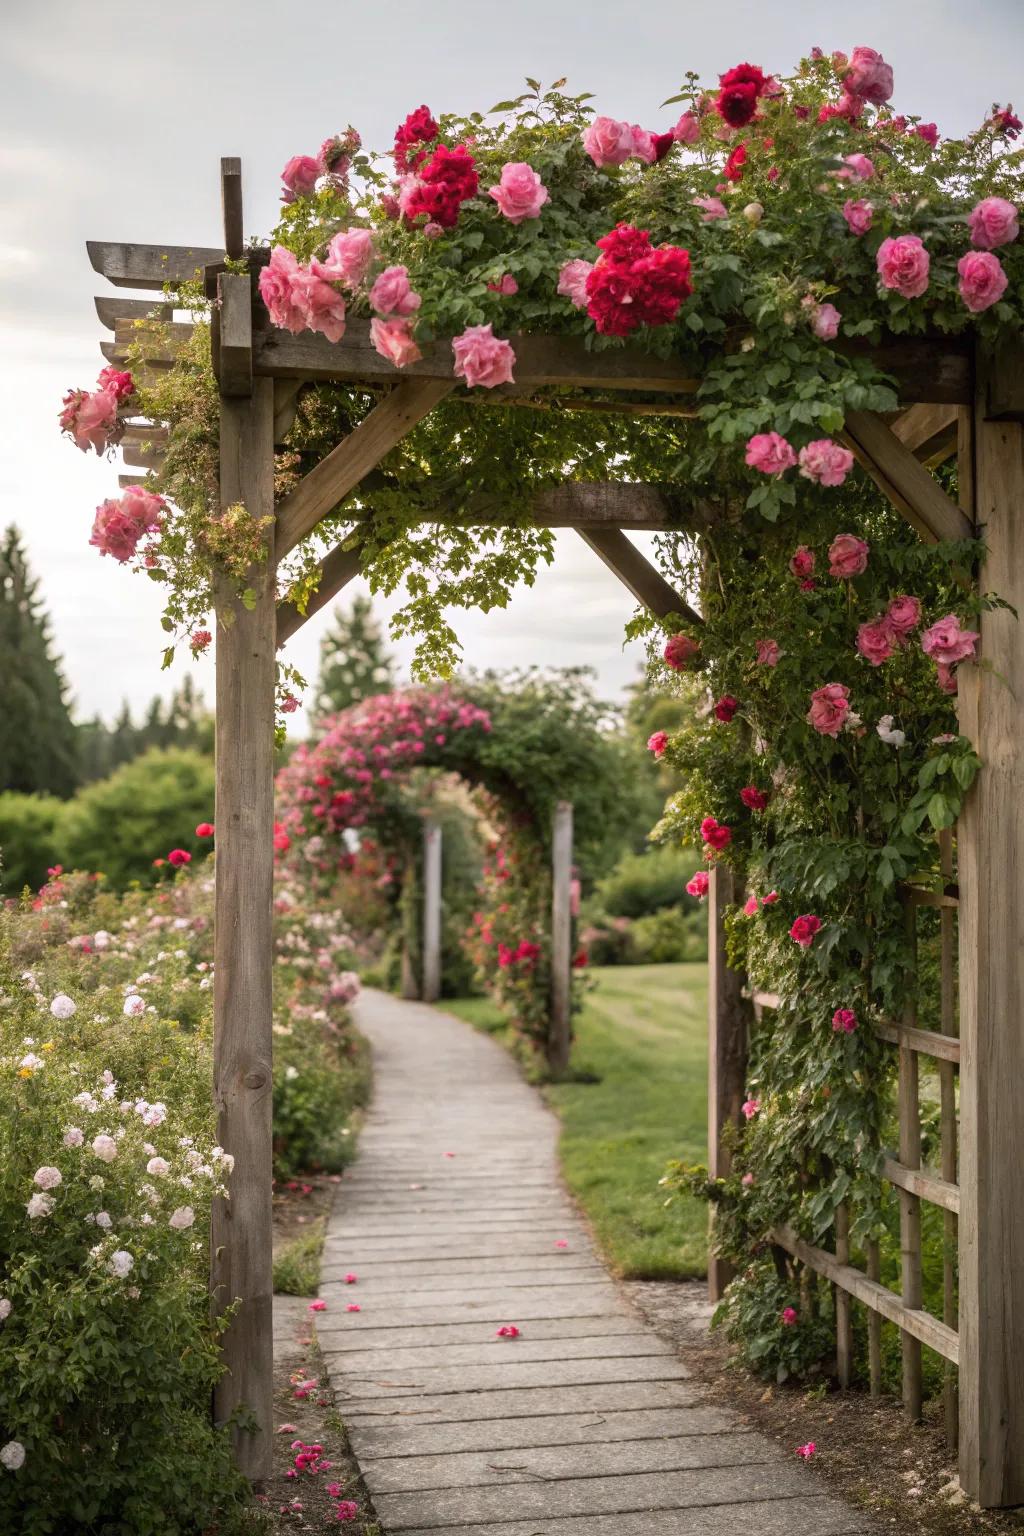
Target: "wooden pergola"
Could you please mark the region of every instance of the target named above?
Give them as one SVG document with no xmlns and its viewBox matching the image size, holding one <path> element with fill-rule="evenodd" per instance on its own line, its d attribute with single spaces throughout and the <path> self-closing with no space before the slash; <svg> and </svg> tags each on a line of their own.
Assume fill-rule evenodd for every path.
<svg viewBox="0 0 1024 1536">
<path fill-rule="evenodd" d="M 254 289 L 262 254 L 244 249 L 240 160 L 222 160 L 223 248 L 89 244 L 91 263 L 117 290 L 161 291 L 161 300 L 105 295 L 95 305 L 113 339 L 101 345 L 107 361 L 123 364 L 142 341 L 146 374 L 169 367 L 192 328 L 175 323 L 168 295 L 184 282 L 203 276 L 213 309 L 213 360 L 220 391 L 220 497 L 223 508 L 242 502 L 252 518 L 268 518 L 267 561 L 251 571 L 255 606 L 244 608 L 226 578 L 217 586 L 216 713 L 215 1095 L 221 1144 L 236 1158 L 229 1202 L 218 1203 L 213 1215 L 211 1285 L 215 1307 L 240 1303 L 223 1338 L 225 1371 L 214 1400 L 219 1423 L 244 1404 L 258 1428 L 235 1432 L 238 1462 L 256 1480 L 270 1472 L 272 1437 L 271 1114 L 274 717 L 276 651 L 360 570 L 358 535 L 341 543 L 320 562 L 320 583 L 304 614 L 276 592 L 276 564 L 376 473 L 382 458 L 439 403 L 459 392 L 449 340 L 438 340 L 400 374 L 370 346 L 367 323 L 352 320 L 341 343 L 272 328 Z M 959 1043 L 940 1047 L 908 1018 L 891 1025 L 901 1064 L 900 1188 L 904 1275 L 901 1297 L 851 1267 L 838 1223 L 834 1251 L 810 1250 L 789 1233 L 792 1250 L 877 1316 L 895 1321 L 912 1344 L 943 1342 L 960 1366 L 960 1474 L 967 1493 L 989 1507 L 1024 1503 L 1024 1193 L 1019 1174 L 1019 1105 L 1024 1073 L 1024 728 L 1015 695 L 1024 677 L 1024 629 L 1008 610 L 996 609 L 981 618 L 983 666 L 960 669 L 960 721 L 984 762 L 959 824 Z M 1024 609 L 1024 348 L 987 352 L 965 338 L 894 339 L 865 350 L 896 382 L 902 412 L 893 422 L 864 411 L 849 414 L 844 433 L 860 464 L 925 541 L 969 536 L 982 526 L 988 543 L 980 587 Z M 678 364 L 628 345 L 594 354 L 576 337 L 527 335 L 515 337 L 516 381 L 475 404 L 694 417 L 697 381 Z M 538 525 L 574 529 L 644 606 L 660 617 L 700 618 L 631 543 L 624 530 L 702 528 L 717 512 L 674 486 L 569 482 L 537 496 L 532 510 Z M 959 1057 L 960 1152 L 943 1179 L 945 1210 L 959 1215 L 959 1323 L 940 1322 L 921 1310 L 919 1202 L 935 1195 L 921 1171 L 916 1089 L 918 1053 Z M 724 870 L 713 881 L 711 920 L 709 1159 L 712 1175 L 726 1171 L 721 1129 L 740 1115 L 749 1006 L 743 980 L 725 965 L 720 915 L 737 893 Z M 304 383 L 354 382 L 380 397 L 363 421 L 275 505 L 274 452 L 289 430 Z M 122 441 L 126 466 L 157 468 L 167 428 L 129 414 Z M 960 504 L 949 498 L 928 468 L 957 455 Z M 480 497 L 464 521 L 493 528 L 502 512 Z M 913 1413 L 913 1348 L 904 1348 L 905 1380 Z M 714 1261 L 712 1286 L 724 1278 Z"/>
</svg>

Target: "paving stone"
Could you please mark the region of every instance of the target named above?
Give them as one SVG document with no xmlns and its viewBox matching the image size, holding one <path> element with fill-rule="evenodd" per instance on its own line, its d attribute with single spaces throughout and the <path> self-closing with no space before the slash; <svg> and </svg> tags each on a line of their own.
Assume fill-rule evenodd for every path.
<svg viewBox="0 0 1024 1536">
<path fill-rule="evenodd" d="M 365 1306 L 372 1304 L 379 1310 L 400 1311 L 430 1307 L 481 1305 L 515 1311 L 521 1304 L 543 1298 L 559 1299 L 558 1304 L 573 1310 L 577 1299 L 601 1297 L 612 1307 L 618 1299 L 614 1288 L 605 1280 L 566 1282 L 560 1276 L 557 1284 L 524 1280 L 522 1284 L 512 1284 L 497 1277 L 482 1277 L 477 1283 L 459 1287 L 435 1286 L 419 1289 L 413 1283 L 405 1287 L 383 1289 L 368 1281 L 362 1284 L 359 1301 Z"/>
<path fill-rule="evenodd" d="M 700 1396 L 690 1383 L 682 1381 L 589 1384 L 572 1387 L 553 1386 L 438 1395 L 409 1396 L 386 1399 L 379 1396 L 353 1398 L 339 1381 L 337 1385 L 341 1415 L 346 1422 L 389 1417 L 417 1417 L 435 1423 L 543 1414 L 593 1412 L 614 1412 L 624 1408 L 644 1408 L 687 1407 L 698 1401 Z"/>
<path fill-rule="evenodd" d="M 513 1341 L 493 1338 L 488 1341 L 459 1344 L 423 1344 L 419 1346 L 390 1348 L 386 1354 L 387 1369 L 391 1371 L 422 1367 L 442 1366 L 453 1367 L 496 1363 L 507 1364 L 513 1351 L 516 1364 L 531 1361 L 561 1362 L 571 1360 L 651 1357 L 656 1358 L 675 1357 L 671 1346 L 653 1334 L 634 1334 L 630 1333 L 600 1338 L 572 1338 L 564 1340 L 535 1340 L 522 1337 Z M 350 1373 L 373 1371 L 379 1373 L 384 1366 L 380 1349 L 347 1352 L 339 1366 L 345 1377 Z M 303 1322 L 308 1321 L 303 1307 Z"/>
<path fill-rule="evenodd" d="M 368 1320 L 356 1335 L 351 1332 L 347 1315 L 339 1322 L 337 1315 L 329 1311 L 317 1318 L 317 1334 L 322 1339 L 329 1335 L 331 1348 L 335 1351 L 402 1348 L 432 1345 L 478 1343 L 482 1340 L 479 1322 L 459 1323 L 442 1322 L 433 1326 L 411 1326 L 391 1328 L 377 1328 Z M 636 1315 L 625 1312 L 611 1316 L 533 1320 L 524 1336 L 531 1340 L 602 1339 L 635 1332 L 638 1326 Z M 358 1291 L 347 1288 L 340 1296 L 358 1296 Z"/>
<path fill-rule="evenodd" d="M 353 1396 L 407 1394 L 415 1390 L 425 1395 L 449 1393 L 463 1394 L 516 1388 L 543 1387 L 556 1378 L 562 1387 L 606 1382 L 667 1381 L 688 1379 L 691 1373 L 680 1361 L 670 1355 L 564 1360 L 553 1371 L 551 1361 L 526 1361 L 507 1358 L 494 1364 L 463 1366 L 422 1366 L 400 1371 L 386 1359 L 370 1374 L 353 1372 L 346 1361 L 340 1369 L 337 1386 Z M 515 1347 L 511 1341 L 507 1347 L 510 1356 Z"/>
<path fill-rule="evenodd" d="M 365 1262 L 360 1266 L 360 1279 L 389 1280 L 409 1277 L 432 1278 L 460 1277 L 468 1272 L 478 1276 L 511 1276 L 513 1269 L 506 1256 L 484 1258 L 474 1255 L 470 1259 L 458 1258 L 425 1259 L 421 1260 L 403 1258 Z M 530 1273 L 570 1274 L 591 1273 L 604 1275 L 605 1271 L 591 1254 L 562 1250 L 533 1256 L 521 1266 L 531 1265 Z"/>
<path fill-rule="evenodd" d="M 363 1326 L 393 1327 L 427 1326 L 452 1322 L 476 1322 L 482 1327 L 495 1327 L 511 1322 L 520 1325 L 540 1319 L 553 1319 L 568 1316 L 600 1318 L 613 1310 L 613 1303 L 604 1293 L 586 1298 L 568 1287 L 553 1288 L 548 1297 L 526 1300 L 504 1296 L 459 1304 L 422 1306 L 399 1308 L 388 1302 L 360 1304 L 360 1313 L 343 1317 L 345 1329 Z M 351 1292 L 348 1287 L 323 1286 L 320 1294 L 337 1310 L 351 1303 Z"/>
<path fill-rule="evenodd" d="M 550 1517 L 482 1524 L 470 1523 L 450 1524 L 444 1529 L 454 1536 L 797 1536 L 805 1532 L 812 1536 L 872 1536 L 879 1528 L 864 1524 L 864 1517 L 823 1495 L 779 1500 L 723 1504 L 718 1506 L 564 1518 Z M 391 1525 L 388 1529 L 406 1536 L 428 1536 L 428 1527 Z M 429 1536 L 436 1536 L 436 1527 L 429 1528 Z"/>
<path fill-rule="evenodd" d="M 359 1272 L 360 1296 L 375 1298 L 398 1296 L 413 1299 L 419 1304 L 428 1299 L 449 1298 L 455 1294 L 484 1293 L 494 1290 L 530 1290 L 595 1283 L 604 1279 L 602 1271 L 593 1265 L 585 1268 L 554 1270 L 524 1268 L 513 1277 L 507 1272 L 466 1273 L 466 1260 L 455 1274 L 443 1275 L 417 1270 L 404 1274 L 373 1274 L 366 1264 L 361 1264 Z M 322 1271 L 322 1280 L 341 1279 L 348 1266 L 335 1265 Z"/>
</svg>

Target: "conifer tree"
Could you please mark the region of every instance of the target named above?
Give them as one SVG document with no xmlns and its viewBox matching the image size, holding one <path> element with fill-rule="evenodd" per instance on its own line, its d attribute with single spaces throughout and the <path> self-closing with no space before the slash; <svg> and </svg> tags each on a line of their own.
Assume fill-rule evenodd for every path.
<svg viewBox="0 0 1024 1536">
<path fill-rule="evenodd" d="M 49 621 L 38 594 L 38 584 L 29 571 L 25 550 L 18 529 L 12 524 L 0 538 L 0 721 L 0 788 L 69 796 L 78 782 L 77 738 L 68 708 L 66 683 L 53 652 Z"/>
<path fill-rule="evenodd" d="M 395 661 L 385 647 L 381 628 L 374 616 L 370 599 L 358 594 L 347 610 L 336 609 L 334 623 L 321 640 L 320 661 L 315 708 L 317 716 L 337 712 L 363 699 L 393 689 L 395 680 Z"/>
</svg>

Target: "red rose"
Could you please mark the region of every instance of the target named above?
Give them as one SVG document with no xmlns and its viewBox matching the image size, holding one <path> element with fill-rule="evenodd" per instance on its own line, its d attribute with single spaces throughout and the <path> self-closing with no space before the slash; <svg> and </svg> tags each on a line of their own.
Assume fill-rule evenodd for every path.
<svg viewBox="0 0 1024 1536">
<path fill-rule="evenodd" d="M 720 823 L 714 818 L 709 816 L 703 819 L 700 828 L 701 836 L 705 845 L 718 851 L 722 850 L 731 842 L 732 836 L 731 830 L 727 825 Z"/>
<path fill-rule="evenodd" d="M 806 949 L 810 947 L 815 936 L 822 926 L 820 919 L 813 914 L 801 915 L 795 920 L 790 929 L 790 935 L 798 945 Z"/>
<path fill-rule="evenodd" d="M 743 804 L 752 810 L 760 812 L 765 810 L 769 799 L 768 794 L 754 786 L 747 786 L 740 790 L 740 797 Z"/>
<path fill-rule="evenodd" d="M 738 144 L 728 158 L 723 173 L 726 179 L 737 184 L 742 178 L 745 164 L 747 157 L 747 149 L 745 143 Z"/>
<path fill-rule="evenodd" d="M 717 719 L 725 724 L 732 721 L 739 706 L 739 701 L 731 695 L 724 695 L 714 704 L 714 713 Z"/>
<path fill-rule="evenodd" d="M 425 158 L 426 150 L 421 150 L 410 159 L 408 153 L 411 146 L 432 141 L 437 137 L 439 127 L 426 106 L 424 104 L 409 115 L 396 131 L 394 145 L 394 158 L 397 170 L 405 172 L 411 163 L 415 167 Z"/>
<path fill-rule="evenodd" d="M 195 829 L 196 836 L 204 839 L 213 837 L 215 830 L 213 824 L 203 822 L 197 825 Z"/>
<path fill-rule="evenodd" d="M 169 863 L 175 867 L 181 867 L 186 865 L 191 862 L 191 854 L 183 849 L 174 849 L 169 852 L 167 858 Z"/>
</svg>

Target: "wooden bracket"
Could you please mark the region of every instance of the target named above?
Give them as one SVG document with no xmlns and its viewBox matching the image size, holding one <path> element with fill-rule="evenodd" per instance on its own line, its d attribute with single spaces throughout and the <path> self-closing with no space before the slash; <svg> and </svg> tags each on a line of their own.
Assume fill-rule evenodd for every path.
<svg viewBox="0 0 1024 1536">
<path fill-rule="evenodd" d="M 591 527 L 579 526 L 576 531 L 607 567 L 627 588 L 640 604 L 660 619 L 679 614 L 693 624 L 702 624 L 702 619 L 661 575 L 620 529 L 609 527 Z"/>
<path fill-rule="evenodd" d="M 881 417 L 872 412 L 852 411 L 847 414 L 844 434 L 857 459 L 883 493 L 928 543 L 948 539 L 967 539 L 973 537 L 974 529 L 970 520 Z"/>
<path fill-rule="evenodd" d="M 250 275 L 224 272 L 218 278 L 219 305 L 215 311 L 211 337 L 214 368 L 222 397 L 233 398 L 250 396 L 253 390 L 252 315 L 252 291 Z"/>
<path fill-rule="evenodd" d="M 916 404 L 890 423 L 894 435 L 928 468 L 933 468 L 957 454 L 959 415 L 963 408 L 952 405 Z"/>
</svg>

